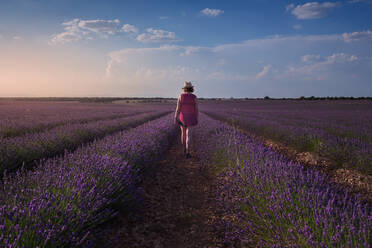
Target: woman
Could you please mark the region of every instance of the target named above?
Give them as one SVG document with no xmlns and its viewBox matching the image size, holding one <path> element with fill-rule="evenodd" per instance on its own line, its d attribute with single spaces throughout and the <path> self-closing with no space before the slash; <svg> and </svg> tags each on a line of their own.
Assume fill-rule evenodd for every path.
<svg viewBox="0 0 372 248">
<path fill-rule="evenodd" d="M 191 132 L 193 126 L 197 125 L 199 112 L 198 107 L 196 96 L 193 94 L 194 88 L 191 82 L 185 82 L 183 87 L 184 93 L 180 94 L 177 102 L 177 106 L 174 120 L 175 124 L 179 123 L 181 130 L 181 141 L 184 147 L 184 153 L 187 159 L 191 157 L 189 152 L 190 150 L 190 146 L 192 134 Z"/>
</svg>

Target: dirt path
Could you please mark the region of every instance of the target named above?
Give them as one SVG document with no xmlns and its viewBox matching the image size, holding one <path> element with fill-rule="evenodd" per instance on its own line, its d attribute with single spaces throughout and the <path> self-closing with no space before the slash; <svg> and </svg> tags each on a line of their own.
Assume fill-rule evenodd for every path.
<svg viewBox="0 0 372 248">
<path fill-rule="evenodd" d="M 217 208 L 214 201 L 215 196 L 214 192 L 215 186 L 215 182 L 213 173 L 205 169 L 201 171 L 199 168 L 199 160 L 194 153 L 193 157 L 188 159 L 184 158 L 181 144 L 179 142 L 172 146 L 163 159 L 154 165 L 155 171 L 154 176 L 145 180 L 143 187 L 144 203 L 144 208 L 140 218 L 136 217 L 131 220 L 127 218 L 123 218 L 119 227 L 114 235 L 116 241 L 113 247 L 150 247 L 154 248 L 167 247 L 171 248 L 202 247 L 222 247 L 222 234 L 216 229 L 219 218 L 216 213 Z"/>
</svg>

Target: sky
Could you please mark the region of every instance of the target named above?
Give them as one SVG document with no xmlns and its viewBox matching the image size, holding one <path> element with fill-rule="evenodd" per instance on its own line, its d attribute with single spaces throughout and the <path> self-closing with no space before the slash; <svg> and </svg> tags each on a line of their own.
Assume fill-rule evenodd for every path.
<svg viewBox="0 0 372 248">
<path fill-rule="evenodd" d="M 96 97 L 177 97 L 185 81 L 191 81 L 195 86 L 195 94 L 200 97 L 265 97 L 336 96 L 372 96 L 372 0 L 308 1 L 278 0 L 205 1 L 183 0 L 132 1 L 62 0 L 0 0 L 0 97 L 21 96 L 34 97 L 39 96 Z"/>
</svg>

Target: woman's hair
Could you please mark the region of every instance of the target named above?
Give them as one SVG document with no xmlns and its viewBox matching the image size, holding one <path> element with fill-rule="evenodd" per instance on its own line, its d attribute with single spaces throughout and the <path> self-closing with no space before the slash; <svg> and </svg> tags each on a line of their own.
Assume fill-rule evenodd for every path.
<svg viewBox="0 0 372 248">
<path fill-rule="evenodd" d="M 190 93 L 194 92 L 194 88 L 192 87 L 188 88 L 184 88 L 184 92 L 192 92 Z"/>
</svg>

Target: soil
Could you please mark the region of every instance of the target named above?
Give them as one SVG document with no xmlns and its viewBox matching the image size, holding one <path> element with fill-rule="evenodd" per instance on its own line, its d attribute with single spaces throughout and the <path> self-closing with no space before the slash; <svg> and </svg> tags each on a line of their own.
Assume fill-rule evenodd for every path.
<svg viewBox="0 0 372 248">
<path fill-rule="evenodd" d="M 183 153 L 182 145 L 176 142 L 165 155 L 164 158 L 153 166 L 155 171 L 154 175 L 144 181 L 143 188 L 143 209 L 139 215 L 130 217 L 121 215 L 112 230 L 110 237 L 111 247 L 139 247 L 143 248 L 147 247 L 156 248 L 168 247 L 173 248 L 223 247 L 223 234 L 222 229 L 218 228 L 220 218 L 215 200 L 216 178 L 214 172 L 207 168 L 201 169 L 199 160 L 196 154 L 191 153 L 191 158 L 186 159 Z"/>
</svg>

